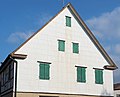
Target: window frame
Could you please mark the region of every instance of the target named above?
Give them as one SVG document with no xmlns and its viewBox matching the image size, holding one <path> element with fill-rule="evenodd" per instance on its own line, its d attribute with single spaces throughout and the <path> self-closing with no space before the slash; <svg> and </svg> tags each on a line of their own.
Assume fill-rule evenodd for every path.
<svg viewBox="0 0 120 97">
<path fill-rule="evenodd" d="M 78 66 L 74 66 L 77 67 L 77 82 L 84 83 L 86 83 L 86 68 L 88 67 Z M 79 74 L 79 75 L 78 76 L 78 74 Z"/>
<path fill-rule="evenodd" d="M 49 80 L 50 79 L 50 65 L 51 63 L 50 62 L 42 62 L 42 61 L 37 61 L 39 63 L 39 78 L 40 80 Z M 43 71 L 41 71 L 41 65 L 43 65 L 44 70 Z M 48 71 L 46 72 L 46 69 L 48 69 Z M 46 67 L 47 66 L 47 67 Z M 43 72 L 43 73 L 42 72 Z M 41 73 L 42 73 L 42 74 Z"/>
<path fill-rule="evenodd" d="M 104 76 L 103 72 L 104 69 L 94 68 L 93 67 L 94 71 L 95 79 L 95 84 L 104 84 L 104 80 L 103 77 L 104 79 L 103 74 Z"/>
<path fill-rule="evenodd" d="M 79 54 L 79 43 L 75 42 L 72 42 L 72 52 L 76 54 Z M 75 47 L 76 45 L 77 47 L 78 48 Z"/>
<path fill-rule="evenodd" d="M 71 27 L 71 17 L 69 16 L 65 16 L 66 18 L 66 25 L 67 27 Z"/>
<path fill-rule="evenodd" d="M 14 76 L 14 64 L 10 64 L 9 67 L 9 80 L 11 80 Z"/>
<path fill-rule="evenodd" d="M 65 40 L 59 40 L 58 38 L 58 51 L 65 52 Z M 63 44 L 62 45 L 62 43 L 63 43 Z"/>
</svg>

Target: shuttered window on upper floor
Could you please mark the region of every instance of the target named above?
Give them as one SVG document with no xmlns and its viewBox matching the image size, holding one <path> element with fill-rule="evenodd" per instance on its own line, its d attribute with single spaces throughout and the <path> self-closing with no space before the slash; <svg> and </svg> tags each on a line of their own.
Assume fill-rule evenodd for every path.
<svg viewBox="0 0 120 97">
<path fill-rule="evenodd" d="M 40 62 L 39 67 L 39 79 L 49 80 L 50 78 L 50 63 L 48 63 Z"/>
<path fill-rule="evenodd" d="M 58 51 L 65 51 L 65 41 L 63 40 L 58 40 Z"/>
<path fill-rule="evenodd" d="M 79 43 L 73 43 L 73 53 L 79 53 Z"/>
<path fill-rule="evenodd" d="M 67 16 L 66 17 L 66 26 L 71 27 L 71 17 Z"/>
<path fill-rule="evenodd" d="M 77 82 L 80 82 L 85 83 L 86 81 L 86 67 L 77 67 Z"/>
<path fill-rule="evenodd" d="M 103 84 L 103 70 L 99 69 L 95 69 L 95 83 L 98 84 Z"/>
</svg>

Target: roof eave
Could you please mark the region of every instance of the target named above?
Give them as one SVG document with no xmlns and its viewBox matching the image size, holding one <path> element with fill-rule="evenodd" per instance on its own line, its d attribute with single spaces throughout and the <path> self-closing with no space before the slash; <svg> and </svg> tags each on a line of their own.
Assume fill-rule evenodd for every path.
<svg viewBox="0 0 120 97">
<path fill-rule="evenodd" d="M 15 59 L 19 59 L 23 60 L 27 58 L 27 55 L 21 54 L 14 54 L 12 53 L 7 56 L 8 57 L 4 60 L 5 61 L 1 63 L 0 70 L 0 74 L 4 68 L 8 65 L 9 65 L 9 63 L 13 61 L 12 58 Z"/>
<path fill-rule="evenodd" d="M 106 65 L 105 64 L 104 69 L 111 70 L 115 70 L 119 68 L 115 66 Z"/>
<path fill-rule="evenodd" d="M 27 57 L 27 55 L 23 54 L 17 54 L 11 53 L 10 56 L 15 59 L 26 59 Z"/>
</svg>

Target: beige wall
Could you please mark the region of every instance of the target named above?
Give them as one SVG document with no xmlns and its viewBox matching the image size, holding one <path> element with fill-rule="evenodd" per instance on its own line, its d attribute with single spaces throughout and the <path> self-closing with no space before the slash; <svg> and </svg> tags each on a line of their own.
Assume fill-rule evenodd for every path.
<svg viewBox="0 0 120 97">
<path fill-rule="evenodd" d="M 68 95 L 64 94 L 49 94 L 35 93 L 17 93 L 17 97 L 38 97 L 43 96 L 47 97 L 45 96 L 56 97 L 105 97 L 103 96 L 90 96 L 76 95 L 70 95 L 66 94 Z M 110 97 L 110 96 L 109 95 L 109 97 Z M 112 97 L 112 96 L 111 95 L 111 97 Z"/>
</svg>

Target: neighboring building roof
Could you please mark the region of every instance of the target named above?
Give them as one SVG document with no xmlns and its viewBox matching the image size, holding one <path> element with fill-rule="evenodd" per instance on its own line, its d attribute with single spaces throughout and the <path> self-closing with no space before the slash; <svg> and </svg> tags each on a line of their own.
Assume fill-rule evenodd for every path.
<svg viewBox="0 0 120 97">
<path fill-rule="evenodd" d="M 116 83 L 115 85 L 114 83 L 114 90 L 120 90 L 120 83 Z"/>
<path fill-rule="evenodd" d="M 20 46 L 14 51 L 9 55 L 13 55 L 11 56 L 15 55 L 16 50 L 17 51 L 25 44 L 33 37 L 40 31 L 50 22 L 57 16 L 67 7 L 74 16 L 78 22 L 82 27 L 86 33 L 95 45 L 100 52 L 110 65 L 106 65 L 104 68 L 106 69 L 113 70 L 117 69 L 117 66 L 115 64 L 106 52 L 97 40 L 90 30 L 81 18 L 74 8 L 71 4 L 72 3 L 68 3 L 64 8 L 63 6 L 63 9 L 49 21 L 40 29 L 29 38 Z M 17 54 L 20 55 L 22 54 Z M 18 55 L 17 57 L 19 57 Z"/>
<path fill-rule="evenodd" d="M 12 61 L 14 60 L 12 59 L 24 59 L 28 56 L 27 55 L 21 54 L 9 54 L 6 59 L 5 59 L 3 63 L 1 63 L 2 65 L 0 67 L 0 74 L 4 68 Z M 6 66 L 5 67 L 5 65 L 6 65 Z"/>
</svg>

